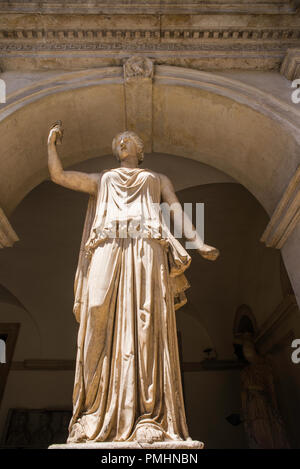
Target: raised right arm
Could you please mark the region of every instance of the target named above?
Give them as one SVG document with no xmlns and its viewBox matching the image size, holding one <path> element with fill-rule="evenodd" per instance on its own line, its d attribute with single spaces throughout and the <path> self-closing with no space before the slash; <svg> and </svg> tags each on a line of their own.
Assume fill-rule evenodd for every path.
<svg viewBox="0 0 300 469">
<path fill-rule="evenodd" d="M 90 174 L 77 171 L 65 171 L 59 158 L 56 147 L 57 136 L 62 136 L 62 130 L 59 126 L 55 126 L 50 131 L 48 139 L 48 164 L 51 180 L 56 183 L 70 189 L 87 193 L 95 196 L 97 194 L 99 179 L 99 174 Z"/>
</svg>

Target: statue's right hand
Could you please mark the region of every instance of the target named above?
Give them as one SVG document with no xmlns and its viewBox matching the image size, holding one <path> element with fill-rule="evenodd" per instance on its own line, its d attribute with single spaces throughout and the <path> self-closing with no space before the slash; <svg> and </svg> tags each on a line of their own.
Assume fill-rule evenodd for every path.
<svg viewBox="0 0 300 469">
<path fill-rule="evenodd" d="M 63 134 L 62 122 L 60 121 L 56 121 L 52 126 L 49 133 L 48 140 L 48 144 L 56 143 L 58 140 L 60 143 L 62 142 Z"/>
</svg>

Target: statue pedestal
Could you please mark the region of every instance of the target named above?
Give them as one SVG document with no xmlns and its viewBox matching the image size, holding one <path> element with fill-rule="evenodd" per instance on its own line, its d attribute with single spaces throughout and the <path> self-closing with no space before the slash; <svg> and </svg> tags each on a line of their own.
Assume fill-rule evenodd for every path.
<svg viewBox="0 0 300 469">
<path fill-rule="evenodd" d="M 137 442 L 138 441 L 128 442 L 96 442 L 78 443 L 60 444 L 56 444 L 50 445 L 48 449 L 96 449 L 100 450 L 115 449 L 169 449 L 203 449 L 205 444 L 199 441 L 191 440 L 175 440 L 173 441 L 167 441 L 151 443 Z"/>
</svg>

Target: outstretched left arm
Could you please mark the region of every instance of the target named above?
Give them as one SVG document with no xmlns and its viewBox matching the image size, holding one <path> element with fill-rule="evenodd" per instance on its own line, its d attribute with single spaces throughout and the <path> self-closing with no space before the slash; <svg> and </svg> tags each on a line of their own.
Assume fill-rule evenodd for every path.
<svg viewBox="0 0 300 469">
<path fill-rule="evenodd" d="M 195 245 L 197 250 L 203 258 L 214 261 L 218 258 L 219 254 L 218 249 L 208 245 L 204 244 L 203 240 L 199 236 L 189 217 L 187 215 L 182 209 L 181 205 L 176 195 L 172 184 L 168 177 L 159 173 L 161 184 L 161 192 L 163 201 L 168 203 L 172 208 L 171 212 L 175 222 L 176 222 L 177 217 L 181 217 L 184 235 L 187 240 L 192 241 Z"/>
</svg>

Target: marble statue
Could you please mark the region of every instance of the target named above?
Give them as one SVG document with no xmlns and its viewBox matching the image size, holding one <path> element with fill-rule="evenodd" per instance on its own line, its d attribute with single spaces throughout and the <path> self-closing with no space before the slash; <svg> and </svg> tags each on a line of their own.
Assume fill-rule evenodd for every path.
<svg viewBox="0 0 300 469">
<path fill-rule="evenodd" d="M 70 423 L 68 443 L 97 442 L 179 442 L 190 441 L 185 414 L 182 390 L 175 318 L 175 309 L 186 302 L 184 291 L 189 286 L 184 274 L 191 261 L 190 256 L 164 224 L 159 207 L 161 201 L 172 204 L 173 211 L 182 216 L 185 238 L 194 242 L 198 252 L 204 259 L 215 260 L 220 253 L 217 249 L 203 243 L 189 219 L 182 210 L 169 179 L 164 175 L 139 167 L 143 160 L 143 142 L 134 132 L 126 131 L 117 135 L 112 143 L 113 152 L 119 162 L 119 167 L 92 174 L 64 170 L 57 153 L 56 144 L 58 138 L 62 139 L 62 127 L 59 121 L 50 131 L 48 139 L 48 163 L 52 181 L 65 187 L 90 194 L 75 281 L 75 294 L 74 313 L 79 323 L 78 348 L 73 399 L 73 416 Z"/>
<path fill-rule="evenodd" d="M 236 342 L 241 342 L 243 356 L 247 364 L 241 371 L 242 392 L 241 395 L 245 430 L 247 435 L 249 448 L 256 449 L 282 449 L 290 447 L 282 418 L 279 411 L 274 385 L 274 380 L 271 367 L 265 358 L 257 353 L 254 343 L 252 335 L 248 333 L 244 333 L 237 337 Z"/>
</svg>

